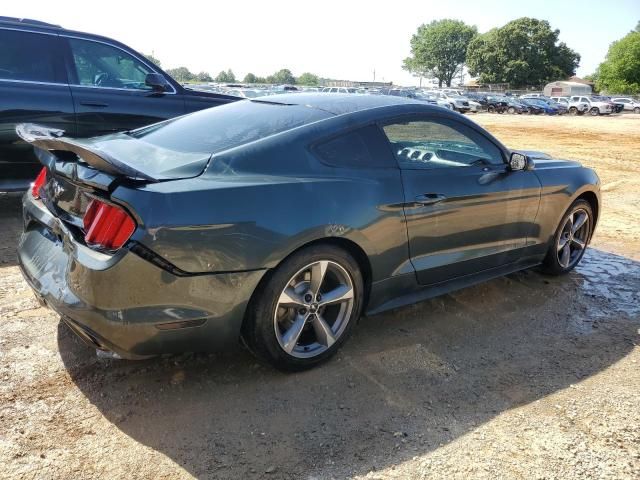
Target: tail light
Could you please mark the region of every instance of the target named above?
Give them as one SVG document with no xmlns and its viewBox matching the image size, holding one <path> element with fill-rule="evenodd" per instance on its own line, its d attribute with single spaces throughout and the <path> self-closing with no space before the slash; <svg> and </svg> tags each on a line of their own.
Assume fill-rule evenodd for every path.
<svg viewBox="0 0 640 480">
<path fill-rule="evenodd" d="M 32 196 L 36 199 L 40 199 L 40 190 L 46 181 L 46 176 L 47 170 L 44 166 L 40 171 L 32 185 L 31 192 Z"/>
<path fill-rule="evenodd" d="M 132 235 L 136 227 L 134 220 L 122 208 L 93 199 L 89 205 L 83 218 L 83 222 L 85 234 L 85 241 L 88 245 L 108 250 L 115 250 L 121 248 Z"/>
</svg>

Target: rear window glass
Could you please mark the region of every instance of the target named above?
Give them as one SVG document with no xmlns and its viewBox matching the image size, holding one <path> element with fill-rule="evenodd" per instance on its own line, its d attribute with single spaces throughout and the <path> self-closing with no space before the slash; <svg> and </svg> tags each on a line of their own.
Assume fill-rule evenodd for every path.
<svg viewBox="0 0 640 480">
<path fill-rule="evenodd" d="M 314 149 L 324 162 L 332 166 L 351 168 L 374 168 L 395 167 L 395 163 L 385 139 L 380 132 L 377 126 L 371 125 L 338 136 L 317 145 Z"/>
<path fill-rule="evenodd" d="M 303 106 L 278 104 L 259 101 L 242 100 L 233 103 L 204 110 L 188 115 L 133 131 L 131 135 L 141 140 L 160 147 L 181 152 L 213 154 L 257 140 L 332 116 L 327 112 Z"/>
<path fill-rule="evenodd" d="M 56 57 L 54 49 L 56 37 L 41 34 L 7 30 L 0 30 L 0 78 L 14 80 L 46 82 L 56 82 L 56 77 L 54 61 Z"/>
</svg>

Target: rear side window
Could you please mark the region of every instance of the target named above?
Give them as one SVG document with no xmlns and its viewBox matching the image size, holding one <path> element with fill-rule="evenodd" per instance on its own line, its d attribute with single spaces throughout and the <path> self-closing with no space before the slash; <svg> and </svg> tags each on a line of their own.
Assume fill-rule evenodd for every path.
<svg viewBox="0 0 640 480">
<path fill-rule="evenodd" d="M 53 83 L 57 81 L 55 63 L 56 56 L 55 47 L 57 37 L 49 35 L 9 30 L 0 30 L 0 79 L 46 82 Z"/>
<path fill-rule="evenodd" d="M 315 150 L 324 163 L 337 167 L 356 168 L 395 168 L 396 166 L 385 138 L 381 134 L 377 126 L 372 125 L 348 132 L 316 145 Z"/>
<path fill-rule="evenodd" d="M 130 135 L 153 145 L 180 152 L 213 154 L 251 142 L 332 116 L 329 112 L 298 105 L 290 105 L 250 100 L 241 100 L 229 104 L 204 110 L 132 131 Z"/>
</svg>

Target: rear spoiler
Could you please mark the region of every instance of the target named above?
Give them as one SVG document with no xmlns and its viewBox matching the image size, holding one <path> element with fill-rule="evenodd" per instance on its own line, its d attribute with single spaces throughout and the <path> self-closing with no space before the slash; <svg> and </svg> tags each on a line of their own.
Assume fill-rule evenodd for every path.
<svg viewBox="0 0 640 480">
<path fill-rule="evenodd" d="M 24 123 L 16 126 L 16 133 L 23 140 L 31 144 L 35 147 L 47 151 L 65 151 L 74 153 L 85 162 L 100 171 L 115 175 L 123 175 L 135 180 L 156 181 L 157 180 L 115 158 L 108 153 L 81 139 L 72 139 L 64 136 L 64 130 L 50 128 L 30 123 Z M 38 155 L 39 160 L 44 164 L 43 156 Z"/>
</svg>

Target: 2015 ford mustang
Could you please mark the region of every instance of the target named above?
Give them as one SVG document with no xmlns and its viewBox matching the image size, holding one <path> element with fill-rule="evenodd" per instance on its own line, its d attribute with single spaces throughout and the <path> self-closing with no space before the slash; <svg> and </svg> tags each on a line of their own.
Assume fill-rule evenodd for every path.
<svg viewBox="0 0 640 480">
<path fill-rule="evenodd" d="M 128 132 L 86 139 L 67 138 L 62 132 L 27 124 L 18 126 L 19 136 L 31 143 L 44 167 L 24 199 L 24 229 L 18 251 L 23 274 L 41 301 L 55 310 L 74 331 L 95 347 L 131 359 L 166 353 L 217 349 L 242 339 L 252 352 L 281 369 L 300 370 L 327 360 L 348 337 L 359 317 L 405 305 L 501 275 L 538 265 L 551 274 L 567 273 L 580 261 L 592 236 L 600 209 L 600 186 L 597 174 L 576 162 L 553 159 L 542 153 L 510 150 L 468 118 L 445 109 L 398 97 L 313 94 L 291 94 L 236 102 Z"/>
</svg>

